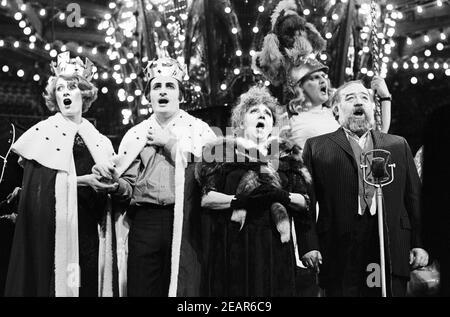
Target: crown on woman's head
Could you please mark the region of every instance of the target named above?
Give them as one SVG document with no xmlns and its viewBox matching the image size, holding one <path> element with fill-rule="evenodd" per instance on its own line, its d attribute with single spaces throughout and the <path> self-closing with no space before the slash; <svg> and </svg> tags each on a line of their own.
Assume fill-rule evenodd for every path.
<svg viewBox="0 0 450 317">
<path fill-rule="evenodd" d="M 55 76 L 65 75 L 68 76 L 75 74 L 77 74 L 89 81 L 91 81 L 94 74 L 93 68 L 94 64 L 86 57 L 84 63 L 78 56 L 75 58 L 70 58 L 70 52 L 64 52 L 57 55 L 57 62 L 52 61 L 50 65 L 53 72 Z"/>
<path fill-rule="evenodd" d="M 186 65 L 181 65 L 177 60 L 170 58 L 162 58 L 149 61 L 144 71 L 146 77 L 149 81 L 154 78 L 162 76 L 175 78 L 180 82 L 182 82 L 184 77 L 186 73 Z"/>
</svg>

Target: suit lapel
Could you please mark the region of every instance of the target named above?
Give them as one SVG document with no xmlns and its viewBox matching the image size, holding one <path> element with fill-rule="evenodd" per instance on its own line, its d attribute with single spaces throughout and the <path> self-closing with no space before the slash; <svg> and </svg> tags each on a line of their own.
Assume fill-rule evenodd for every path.
<svg viewBox="0 0 450 317">
<path fill-rule="evenodd" d="M 345 133 L 345 132 L 342 127 L 335 132 L 329 135 L 329 138 L 340 146 L 347 154 L 350 158 L 352 163 L 357 172 L 358 170 L 356 160 L 355 160 L 353 151 Z"/>
<path fill-rule="evenodd" d="M 381 132 L 373 130 L 371 130 L 372 137 L 373 143 L 373 149 L 383 149 L 384 140 L 383 135 Z"/>
</svg>

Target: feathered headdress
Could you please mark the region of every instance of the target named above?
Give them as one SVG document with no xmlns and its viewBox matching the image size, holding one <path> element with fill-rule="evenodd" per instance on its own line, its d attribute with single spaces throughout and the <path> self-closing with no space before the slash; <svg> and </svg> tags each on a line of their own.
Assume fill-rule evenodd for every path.
<svg viewBox="0 0 450 317">
<path fill-rule="evenodd" d="M 289 68 L 300 65 L 305 62 L 305 60 L 314 56 L 325 48 L 326 42 L 314 26 L 298 14 L 298 8 L 294 0 L 283 0 L 276 7 L 271 17 L 271 32 L 265 36 L 262 50 L 255 55 L 254 65 L 271 81 L 273 85 L 277 86 L 286 81 L 286 73 Z"/>
<path fill-rule="evenodd" d="M 69 75 L 77 74 L 89 81 L 91 81 L 94 74 L 93 68 L 94 64 L 86 57 L 84 63 L 78 56 L 75 58 L 70 58 L 70 52 L 69 51 L 58 54 L 56 63 L 55 60 L 51 62 L 50 66 L 55 76 L 66 75 L 71 76 Z"/>
</svg>

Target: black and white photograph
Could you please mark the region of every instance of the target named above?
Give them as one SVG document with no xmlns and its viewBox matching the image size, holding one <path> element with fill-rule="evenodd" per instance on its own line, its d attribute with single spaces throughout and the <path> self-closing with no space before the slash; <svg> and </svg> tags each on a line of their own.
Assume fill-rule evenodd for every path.
<svg viewBox="0 0 450 317">
<path fill-rule="evenodd" d="M 177 298 L 158 304 L 167 312 L 267 312 L 279 310 L 285 303 L 312 302 L 311 298 L 376 297 L 438 298 L 450 296 L 450 196 L 449 192 L 450 100 L 450 0 L 0 0 L 0 297 Z"/>
</svg>

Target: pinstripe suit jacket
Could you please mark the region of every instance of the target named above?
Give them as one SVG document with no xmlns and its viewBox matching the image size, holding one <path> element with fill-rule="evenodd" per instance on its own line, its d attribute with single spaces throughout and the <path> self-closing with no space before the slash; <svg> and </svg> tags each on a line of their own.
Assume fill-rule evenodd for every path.
<svg viewBox="0 0 450 317">
<path fill-rule="evenodd" d="M 330 258 L 331 254 L 340 254 L 346 250 L 336 250 L 337 246 L 336 241 L 343 241 L 342 238 L 352 232 L 355 227 L 355 222 L 358 212 L 358 180 L 357 165 L 352 149 L 343 129 L 341 128 L 334 132 L 309 139 L 305 145 L 303 156 L 305 163 L 311 172 L 314 184 L 314 194 L 311 205 L 314 209 L 311 215 L 315 215 L 315 201 L 319 203 L 319 215 L 316 225 L 313 218 L 309 230 L 301 234 L 301 240 L 304 248 L 301 255 L 311 250 L 319 249 L 323 255 L 322 275 L 333 275 L 340 270 L 334 266 L 337 262 Z M 391 162 L 396 164 L 394 182 L 383 188 L 384 201 L 386 250 L 390 259 L 392 274 L 409 277 L 409 252 L 411 248 L 423 246 L 420 237 L 421 226 L 420 215 L 420 182 L 409 146 L 403 137 L 371 131 L 375 149 L 383 149 L 391 152 Z"/>
</svg>

